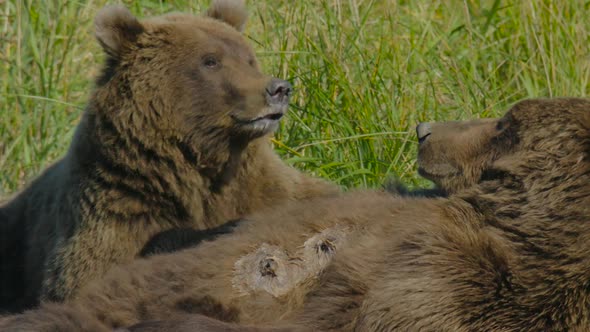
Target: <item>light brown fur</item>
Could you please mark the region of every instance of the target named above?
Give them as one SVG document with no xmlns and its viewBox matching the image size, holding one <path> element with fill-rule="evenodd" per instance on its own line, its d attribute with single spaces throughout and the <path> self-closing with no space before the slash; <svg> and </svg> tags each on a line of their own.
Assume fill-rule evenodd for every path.
<svg viewBox="0 0 590 332">
<path fill-rule="evenodd" d="M 290 329 L 329 331 L 397 331 L 420 330 L 455 331 L 585 330 L 590 324 L 590 295 L 588 290 L 590 213 L 590 100 L 582 99 L 526 100 L 517 104 L 501 119 L 483 121 L 479 131 L 470 131 L 469 140 L 485 142 L 470 160 L 485 160 L 473 185 L 458 191 L 451 197 L 435 199 L 417 198 L 403 199 L 381 192 L 353 192 L 337 197 L 318 198 L 301 204 L 294 203 L 279 211 L 253 216 L 233 233 L 193 249 L 143 260 L 111 270 L 105 278 L 88 286 L 62 310 L 76 308 L 107 328 L 132 325 L 145 320 L 167 321 L 169 330 L 198 319 L 190 315 L 201 314 L 223 321 L 258 326 L 262 330 L 269 325 Z M 237 275 L 236 262 L 266 245 L 275 246 L 294 262 L 302 260 L 302 246 L 317 234 L 336 227 L 346 233 L 345 240 L 331 250 L 328 264 L 319 264 L 315 272 L 295 281 L 288 292 L 273 295 L 266 287 L 252 287 L 245 295 L 231 282 Z M 38 320 L 64 331 L 79 318 L 72 316 L 53 317 L 51 310 L 42 309 L 6 319 L 4 329 L 12 332 L 24 327 L 36 330 Z M 420 147 L 420 160 L 425 161 L 434 144 L 444 144 L 457 133 L 442 130 L 439 139 L 426 140 Z M 424 174 L 431 174 L 451 156 L 440 156 L 420 164 Z M 258 273 L 270 283 L 279 276 L 280 268 L 269 273 L 268 257 L 263 257 Z M 430 139 L 438 136 L 434 127 Z"/>
<path fill-rule="evenodd" d="M 272 150 L 268 137 L 277 127 L 278 119 L 286 110 L 289 93 L 287 83 L 260 73 L 254 53 L 237 29 L 242 29 L 246 17 L 243 1 L 215 1 L 209 13 L 211 17 L 174 14 L 139 21 L 122 6 L 107 7 L 98 13 L 96 20 L 96 35 L 107 56 L 107 66 L 98 81 L 68 154 L 49 169 L 19 195 L 0 209 L 0 224 L 3 236 L 0 247 L 5 254 L 15 255 L 1 261 L 2 294 L 0 310 L 20 310 L 34 305 L 40 294 L 43 299 L 58 301 L 69 299 L 87 282 L 100 276 L 112 266 L 133 259 L 150 237 L 159 232 L 175 227 L 210 228 L 250 213 L 280 204 L 339 192 L 336 187 L 322 180 L 311 178 L 284 164 Z"/>
</svg>

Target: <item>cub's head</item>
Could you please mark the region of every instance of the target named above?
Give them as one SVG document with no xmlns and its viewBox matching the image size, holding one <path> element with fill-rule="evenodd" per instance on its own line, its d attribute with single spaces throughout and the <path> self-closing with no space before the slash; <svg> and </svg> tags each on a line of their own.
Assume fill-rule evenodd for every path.
<svg viewBox="0 0 590 332">
<path fill-rule="evenodd" d="M 248 141 L 272 132 L 277 128 L 278 122 L 286 111 L 291 88 L 288 82 L 267 76 L 261 72 L 254 53 L 241 33 L 246 21 L 246 11 L 242 0 L 216 0 L 204 15 L 171 14 L 139 21 L 123 6 L 109 6 L 99 12 L 95 21 L 96 37 L 107 56 L 107 65 L 98 82 L 94 100 L 97 105 L 97 113 L 103 113 L 118 127 L 124 127 L 147 140 L 179 144 L 199 155 L 225 147 L 229 141 Z"/>
<path fill-rule="evenodd" d="M 431 180 L 451 193 L 484 181 L 508 175 L 521 180 L 533 190 L 548 190 L 553 186 L 566 186 L 565 179 L 578 183 L 572 185 L 581 188 L 590 194 L 587 183 L 580 183 L 582 176 L 589 182 L 590 170 L 590 99 L 557 98 L 555 99 L 537 99 L 521 101 L 512 107 L 501 119 L 486 119 L 458 122 L 430 123 L 422 123 L 416 128 L 420 144 L 418 158 L 419 171 L 421 175 Z"/>
</svg>

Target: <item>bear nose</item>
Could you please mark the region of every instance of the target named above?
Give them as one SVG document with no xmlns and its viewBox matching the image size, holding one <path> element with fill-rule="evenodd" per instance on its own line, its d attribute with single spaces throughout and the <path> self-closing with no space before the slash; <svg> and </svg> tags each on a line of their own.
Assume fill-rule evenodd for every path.
<svg viewBox="0 0 590 332">
<path fill-rule="evenodd" d="M 421 144 L 425 141 L 427 137 L 431 135 L 431 127 L 430 123 L 424 122 L 417 125 L 416 130 L 417 136 L 420 144 Z"/>
<path fill-rule="evenodd" d="M 284 80 L 273 78 L 268 85 L 266 89 L 267 97 L 271 103 L 285 103 L 287 102 L 292 90 L 291 84 Z"/>
</svg>

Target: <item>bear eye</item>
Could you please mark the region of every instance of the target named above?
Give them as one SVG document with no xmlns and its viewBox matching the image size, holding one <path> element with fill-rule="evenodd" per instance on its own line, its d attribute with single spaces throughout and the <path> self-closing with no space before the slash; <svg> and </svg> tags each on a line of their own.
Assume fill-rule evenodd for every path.
<svg viewBox="0 0 590 332">
<path fill-rule="evenodd" d="M 251 67 L 255 67 L 255 61 L 252 59 L 251 58 L 248 62 L 248 63 Z"/>
<path fill-rule="evenodd" d="M 209 68 L 215 68 L 219 66 L 220 65 L 219 61 L 216 57 L 212 55 L 208 55 L 203 58 L 203 65 Z"/>
<path fill-rule="evenodd" d="M 508 124 L 507 120 L 503 119 L 502 119 L 498 121 L 496 125 L 496 129 L 497 131 L 501 131 L 505 129 L 508 125 Z"/>
</svg>

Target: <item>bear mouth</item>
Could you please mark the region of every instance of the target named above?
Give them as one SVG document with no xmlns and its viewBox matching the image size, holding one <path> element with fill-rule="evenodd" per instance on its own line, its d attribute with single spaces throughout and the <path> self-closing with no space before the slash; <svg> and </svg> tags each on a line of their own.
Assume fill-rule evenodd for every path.
<svg viewBox="0 0 590 332">
<path fill-rule="evenodd" d="M 247 118 L 245 117 L 241 118 L 237 116 L 231 116 L 234 120 L 237 126 L 236 129 L 240 134 L 245 134 L 252 138 L 259 137 L 277 130 L 281 119 L 285 114 L 285 112 L 281 110 L 268 110 L 260 115 L 252 118 Z"/>
<path fill-rule="evenodd" d="M 276 112 L 274 113 L 266 114 L 266 115 L 255 118 L 249 121 L 247 121 L 251 123 L 259 121 L 264 120 L 278 121 L 279 120 L 283 117 L 284 113 L 280 112 Z"/>
<path fill-rule="evenodd" d="M 422 137 L 418 139 L 418 143 L 421 145 L 425 142 L 428 137 L 431 136 L 431 133 L 429 133 L 427 134 Z"/>
<path fill-rule="evenodd" d="M 284 112 L 273 112 L 251 119 L 238 119 L 236 118 L 237 121 L 243 124 L 253 124 L 257 122 L 264 121 L 278 121 L 284 116 Z"/>
</svg>

